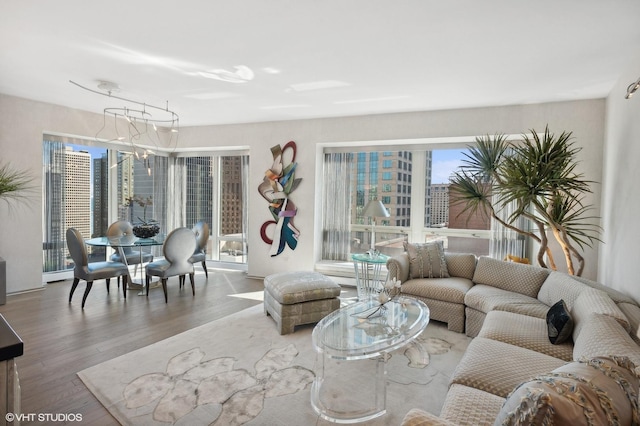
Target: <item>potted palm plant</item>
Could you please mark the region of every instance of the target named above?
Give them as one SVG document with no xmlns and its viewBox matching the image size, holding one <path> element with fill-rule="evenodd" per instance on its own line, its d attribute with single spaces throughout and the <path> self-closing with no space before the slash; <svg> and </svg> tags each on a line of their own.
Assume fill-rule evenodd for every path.
<svg viewBox="0 0 640 426">
<path fill-rule="evenodd" d="M 13 201 L 19 200 L 26 201 L 27 193 L 31 188 L 32 176 L 26 171 L 15 169 L 8 164 L 0 165 L 0 200 L 3 200 L 9 204 Z"/>
<path fill-rule="evenodd" d="M 29 172 L 16 169 L 5 163 L 0 166 L 0 199 L 6 202 L 10 208 L 14 202 L 21 201 L 27 201 L 28 192 L 32 189 L 31 184 L 33 179 Z M 0 305 L 6 303 L 6 266 L 4 258 L 0 257 Z"/>
<path fill-rule="evenodd" d="M 463 213 L 488 214 L 504 226 L 536 241 L 540 246 L 536 257 L 539 266 L 556 270 L 556 264 L 548 242 L 547 231 L 551 233 L 561 247 L 569 274 L 581 276 L 585 262 L 580 250 L 598 241 L 599 227 L 588 213 L 592 207 L 584 203 L 585 194 L 592 192 L 590 187 L 593 183 L 576 171 L 577 165 L 576 156 L 580 149 L 576 147 L 570 132 L 563 132 L 558 136 L 551 133 L 547 127 L 542 135 L 531 129 L 531 136 L 523 135 L 522 141 L 508 141 L 504 135 L 489 136 L 476 138 L 476 145 L 471 147 L 459 170 L 452 176 L 450 190 L 452 203 L 463 203 Z M 505 219 L 498 213 L 509 205 L 514 209 Z M 525 218 L 526 226 L 517 226 L 518 218 Z"/>
</svg>

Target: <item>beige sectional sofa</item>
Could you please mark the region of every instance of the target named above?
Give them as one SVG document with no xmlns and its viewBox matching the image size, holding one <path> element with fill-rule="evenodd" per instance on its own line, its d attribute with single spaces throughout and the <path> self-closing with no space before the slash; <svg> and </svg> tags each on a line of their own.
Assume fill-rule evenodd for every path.
<svg viewBox="0 0 640 426">
<path fill-rule="evenodd" d="M 447 271 L 436 278 L 411 278 L 409 256 L 405 253 L 390 259 L 387 265 L 391 277 L 402 281 L 402 292 L 425 301 L 430 309 L 432 319 L 447 323 L 450 330 L 464 332 L 473 339 L 453 375 L 444 405 L 439 416 L 419 410 L 419 405 L 405 416 L 404 425 L 452 424 L 461 425 L 504 424 L 527 424 L 555 420 L 555 424 L 579 424 L 588 417 L 593 425 L 604 418 L 606 425 L 614 418 L 621 424 L 638 424 L 638 381 L 635 366 L 640 366 L 640 350 L 638 332 L 640 325 L 640 307 L 628 296 L 594 282 L 537 267 L 466 254 L 443 253 Z M 571 338 L 560 344 L 550 343 L 546 313 L 562 298 L 574 322 Z M 602 403 L 594 411 L 588 403 L 576 412 L 570 399 L 577 388 L 580 396 L 595 394 L 601 398 L 615 398 L 615 404 Z M 598 389 L 582 380 L 593 371 L 603 385 Z M 617 394 L 623 386 L 617 382 L 628 376 L 626 398 Z M 617 381 L 603 375 L 600 371 L 616 371 Z M 572 388 L 566 383 L 575 381 Z M 587 391 L 580 387 L 591 386 Z"/>
</svg>

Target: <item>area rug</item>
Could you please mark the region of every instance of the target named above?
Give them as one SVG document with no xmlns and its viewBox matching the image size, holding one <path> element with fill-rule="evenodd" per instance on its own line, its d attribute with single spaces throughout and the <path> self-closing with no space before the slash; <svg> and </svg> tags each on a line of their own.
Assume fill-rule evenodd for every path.
<svg viewBox="0 0 640 426">
<path fill-rule="evenodd" d="M 311 340 L 312 326 L 298 326 L 293 334 L 279 336 L 272 318 L 266 316 L 260 304 L 216 321 L 198 327 L 79 372 L 78 376 L 113 416 L 123 425 L 312 425 L 330 425 L 313 411 L 310 401 L 310 391 L 314 376 L 316 357 Z M 443 324 L 431 322 L 415 343 L 393 353 L 388 362 L 387 411 L 385 415 L 366 423 L 374 425 L 400 424 L 406 412 L 415 406 L 438 415 L 444 401 L 449 379 L 470 340 L 465 335 L 448 331 Z M 375 360 L 357 361 L 361 366 L 352 383 L 358 388 L 358 380 L 369 373 L 375 375 Z M 367 362 L 373 363 L 369 370 Z"/>
</svg>

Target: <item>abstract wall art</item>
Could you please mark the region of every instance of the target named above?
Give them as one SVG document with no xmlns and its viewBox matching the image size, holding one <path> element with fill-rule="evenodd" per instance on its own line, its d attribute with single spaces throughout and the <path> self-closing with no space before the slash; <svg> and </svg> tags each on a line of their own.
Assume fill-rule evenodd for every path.
<svg viewBox="0 0 640 426">
<path fill-rule="evenodd" d="M 268 220 L 262 224 L 260 231 L 262 240 L 271 246 L 269 253 L 271 257 L 281 254 L 287 245 L 294 251 L 300 234 L 293 222 L 297 212 L 297 207 L 290 198 L 290 194 L 296 189 L 302 179 L 295 177 L 297 148 L 294 141 L 290 141 L 283 146 L 276 145 L 271 148 L 271 152 L 273 160 L 271 168 L 267 169 L 262 183 L 258 186 L 258 190 L 262 197 L 267 201 L 272 220 Z M 285 158 L 290 158 L 289 162 L 285 165 Z"/>
</svg>

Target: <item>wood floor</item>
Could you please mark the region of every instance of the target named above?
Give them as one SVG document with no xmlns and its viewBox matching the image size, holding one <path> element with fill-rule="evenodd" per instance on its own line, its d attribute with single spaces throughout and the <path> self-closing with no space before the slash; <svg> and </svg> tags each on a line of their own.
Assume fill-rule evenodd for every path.
<svg viewBox="0 0 640 426">
<path fill-rule="evenodd" d="M 67 303 L 71 281 L 48 284 L 44 290 L 7 297 L 7 304 L 0 307 L 0 312 L 24 341 L 24 355 L 17 360 L 22 393 L 22 413 L 68 413 L 82 414 L 82 425 L 113 425 L 118 423 L 87 389 L 75 373 L 84 369 L 262 302 L 230 295 L 252 292 L 262 292 L 263 288 L 262 280 L 250 279 L 242 272 L 209 269 L 209 279 L 197 268 L 195 296 L 193 298 L 188 278 L 185 288 L 179 289 L 177 278 L 169 279 L 167 305 L 161 288 L 151 289 L 149 297 L 138 296 L 137 291 L 128 290 L 126 302 L 121 291 L 112 279 L 110 295 L 103 281 L 95 282 L 84 309 L 80 307 L 85 283 L 81 282 L 76 291 L 72 303 Z"/>
</svg>

